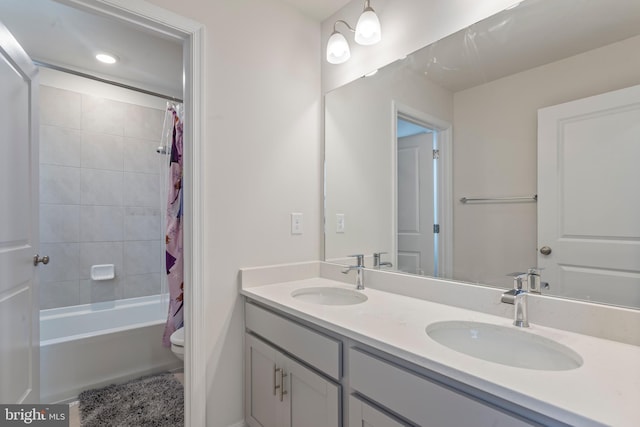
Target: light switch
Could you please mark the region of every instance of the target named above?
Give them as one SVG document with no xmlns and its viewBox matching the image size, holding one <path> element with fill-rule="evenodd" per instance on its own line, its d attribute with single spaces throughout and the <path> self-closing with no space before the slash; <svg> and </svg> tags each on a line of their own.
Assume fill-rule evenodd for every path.
<svg viewBox="0 0 640 427">
<path fill-rule="evenodd" d="M 345 231 L 345 218 L 344 214 L 338 213 L 340 214 L 336 214 L 336 233 L 344 233 Z"/>
<path fill-rule="evenodd" d="M 303 214 L 301 213 L 291 213 L 291 233 L 292 235 L 296 235 L 303 234 Z"/>
</svg>

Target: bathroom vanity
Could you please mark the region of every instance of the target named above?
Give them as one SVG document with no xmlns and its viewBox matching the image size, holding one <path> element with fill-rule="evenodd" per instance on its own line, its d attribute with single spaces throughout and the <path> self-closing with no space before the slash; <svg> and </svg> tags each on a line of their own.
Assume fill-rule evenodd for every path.
<svg viewBox="0 0 640 427">
<path fill-rule="evenodd" d="M 422 297 L 402 295 L 368 287 L 360 291 L 352 284 L 337 280 L 327 263 L 310 263 L 287 268 L 243 269 L 241 294 L 245 297 L 245 420 L 249 426 L 436 426 L 617 425 L 637 425 L 640 415 L 637 402 L 640 397 L 640 347 L 536 324 L 534 316 L 530 329 L 522 330 L 513 326 L 510 316 L 497 315 L 434 302 Z M 470 348 L 454 349 L 442 337 L 462 325 L 475 341 Z M 473 354 L 475 344 L 484 346 L 488 331 L 514 332 L 489 343 L 489 349 L 499 349 L 494 353 Z M 516 360 L 500 359 L 500 355 L 511 354 L 510 344 Z M 364 277 L 370 278 L 381 272 L 367 270 Z M 413 278 L 426 284 L 430 278 Z M 545 362 L 557 356 L 559 361 Z M 517 354 L 521 346 L 526 352 Z"/>
</svg>

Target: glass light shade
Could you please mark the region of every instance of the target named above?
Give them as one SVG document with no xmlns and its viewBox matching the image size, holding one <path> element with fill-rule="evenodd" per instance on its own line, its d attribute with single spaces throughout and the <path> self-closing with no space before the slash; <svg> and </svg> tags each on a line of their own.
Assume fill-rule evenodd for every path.
<svg viewBox="0 0 640 427">
<path fill-rule="evenodd" d="M 381 39 L 381 28 L 379 20 L 372 8 L 368 7 L 363 12 L 359 18 L 356 26 L 355 35 L 355 41 L 361 45 L 372 45 L 378 43 Z"/>
<path fill-rule="evenodd" d="M 340 33 L 335 30 L 328 40 L 327 47 L 326 58 L 329 63 L 334 64 L 340 64 L 346 62 L 350 57 L 350 49 L 346 38 Z"/>
</svg>

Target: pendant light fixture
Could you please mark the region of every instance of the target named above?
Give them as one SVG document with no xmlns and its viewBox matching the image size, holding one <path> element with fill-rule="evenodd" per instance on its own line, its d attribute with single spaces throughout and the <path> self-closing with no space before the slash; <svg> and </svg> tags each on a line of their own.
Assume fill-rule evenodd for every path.
<svg viewBox="0 0 640 427">
<path fill-rule="evenodd" d="M 337 23 L 343 23 L 351 32 L 355 32 L 355 41 L 361 45 L 372 45 L 378 43 L 381 39 L 381 28 L 379 19 L 375 12 L 370 6 L 369 0 L 365 0 L 364 5 L 364 9 L 358 20 L 355 30 L 344 20 L 339 20 L 334 23 L 333 31 L 327 43 L 326 58 L 329 63 L 334 64 L 340 64 L 346 62 L 350 57 L 350 49 L 347 41 L 343 34 L 336 30 Z"/>
<path fill-rule="evenodd" d="M 327 45 L 326 58 L 329 63 L 334 64 L 340 64 L 346 62 L 350 57 L 350 48 L 348 43 L 343 34 L 337 31 L 336 26 L 340 22 L 344 24 L 352 31 L 353 30 L 348 23 L 342 20 L 339 20 L 334 23 L 333 31 L 328 41 Z"/>
<path fill-rule="evenodd" d="M 378 43 L 381 39 L 381 26 L 378 17 L 373 9 L 369 6 L 369 0 L 365 0 L 364 9 L 357 22 L 355 33 L 355 41 L 361 45 L 372 45 Z"/>
</svg>

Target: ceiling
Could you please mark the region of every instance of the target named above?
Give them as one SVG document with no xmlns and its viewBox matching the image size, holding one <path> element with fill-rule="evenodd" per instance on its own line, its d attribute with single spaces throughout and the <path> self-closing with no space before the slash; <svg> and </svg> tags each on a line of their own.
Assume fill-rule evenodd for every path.
<svg viewBox="0 0 640 427">
<path fill-rule="evenodd" d="M 182 98 L 182 47 L 181 42 L 162 37 L 140 29 L 124 22 L 111 20 L 101 16 L 69 7 L 51 0 L 1 0 L 0 5 L 0 18 L 33 60 L 57 65 L 176 97 Z M 95 60 L 95 54 L 104 51 L 119 56 L 119 62 L 113 65 L 105 65 Z"/>
<path fill-rule="evenodd" d="M 175 97 L 182 98 L 182 46 L 179 41 L 145 31 L 128 23 L 112 20 L 90 12 L 76 9 L 50 0 L 0 0 L 0 19 L 32 58 L 37 61 L 56 65 Z M 319 23 L 347 4 L 351 0 L 279 0 L 295 8 L 305 15 Z M 95 60 L 95 54 L 104 51 L 119 56 L 119 62 L 113 65 L 104 65 Z"/>
</svg>

